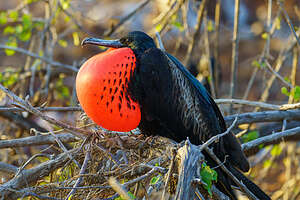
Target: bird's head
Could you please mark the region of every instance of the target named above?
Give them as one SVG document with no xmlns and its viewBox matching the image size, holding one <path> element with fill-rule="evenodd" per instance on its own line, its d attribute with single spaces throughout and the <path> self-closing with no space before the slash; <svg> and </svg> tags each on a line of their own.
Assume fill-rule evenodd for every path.
<svg viewBox="0 0 300 200">
<path fill-rule="evenodd" d="M 154 42 L 152 38 L 145 33 L 140 31 L 132 31 L 134 32 L 130 32 L 125 36 L 119 39 L 113 40 L 106 40 L 95 38 L 86 38 L 82 41 L 82 45 L 92 44 L 93 45 L 108 47 L 115 48 L 119 48 L 128 47 L 133 50 L 136 51 L 143 51 L 149 48 L 156 47 Z"/>
</svg>

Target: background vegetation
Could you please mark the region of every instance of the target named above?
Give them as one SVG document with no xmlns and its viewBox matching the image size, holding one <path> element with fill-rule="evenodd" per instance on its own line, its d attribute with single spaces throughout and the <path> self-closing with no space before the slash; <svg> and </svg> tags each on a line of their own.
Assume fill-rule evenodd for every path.
<svg viewBox="0 0 300 200">
<path fill-rule="evenodd" d="M 75 75 L 82 63 L 91 56 L 104 50 L 96 47 L 81 48 L 80 43 L 84 37 L 117 38 L 132 30 L 142 30 L 156 38 L 155 32 L 159 33 L 166 50 L 181 60 L 193 74 L 206 86 L 221 108 L 229 127 L 235 118 L 236 114 L 241 113 L 234 129 L 238 135 L 253 167 L 248 176 L 274 199 L 300 199 L 300 105 L 300 77 L 299 73 L 300 41 L 300 2 L 296 0 L 262 0 L 258 1 L 244 0 L 201 0 L 146 0 L 142 1 L 76 0 L 9 0 L 0 3 L 0 129 L 0 195 L 4 199 L 91 199 L 116 199 L 133 198 L 156 199 L 176 192 L 176 172 L 171 173 L 174 145 L 161 139 L 148 140 L 132 133 L 118 135 L 101 129 L 90 122 L 81 112 L 75 93 Z M 202 177 L 206 190 L 211 191 L 211 185 L 216 178 L 214 172 L 203 165 Z M 106 136 L 100 135 L 96 144 L 85 141 L 82 136 L 96 130 Z M 118 181 L 111 179 L 107 182 L 108 177 L 115 177 Z M 123 183 L 123 189 L 118 187 Z"/>
</svg>

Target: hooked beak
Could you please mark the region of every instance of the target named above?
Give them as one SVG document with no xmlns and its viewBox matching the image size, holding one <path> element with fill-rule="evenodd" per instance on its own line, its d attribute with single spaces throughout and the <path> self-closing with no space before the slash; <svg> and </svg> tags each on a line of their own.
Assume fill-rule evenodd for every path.
<svg viewBox="0 0 300 200">
<path fill-rule="evenodd" d="M 100 46 L 110 47 L 115 48 L 119 48 L 124 47 L 126 46 L 119 41 L 121 40 L 106 40 L 95 38 L 86 38 L 82 41 L 81 45 L 83 46 L 89 44 Z"/>
</svg>

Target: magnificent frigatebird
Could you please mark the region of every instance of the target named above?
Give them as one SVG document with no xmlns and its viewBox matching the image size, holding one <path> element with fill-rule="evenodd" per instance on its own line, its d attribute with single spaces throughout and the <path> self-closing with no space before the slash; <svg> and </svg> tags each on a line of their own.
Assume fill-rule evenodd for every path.
<svg viewBox="0 0 300 200">
<path fill-rule="evenodd" d="M 226 131 L 226 125 L 222 115 L 217 105 L 199 81 L 191 75 L 181 63 L 173 56 L 157 48 L 152 38 L 143 32 L 135 31 L 118 40 L 103 40 L 95 38 L 86 38 L 82 43 L 83 45 L 90 44 L 101 46 L 110 47 L 107 51 L 92 57 L 81 67 L 76 79 L 76 89 L 79 101 L 83 109 L 93 121 L 105 128 L 116 131 L 128 131 L 138 127 L 144 135 L 158 135 L 170 138 L 178 142 L 189 138 L 192 144 L 199 145 L 216 135 Z M 240 170 L 244 172 L 249 171 L 249 164 L 242 150 L 239 142 L 233 133 L 229 133 L 210 146 L 219 159 L 225 162 L 225 166 L 260 199 L 270 199 L 262 190 L 242 174 Z M 217 187 L 232 199 L 237 199 L 231 187 L 234 183 L 220 168 L 216 168 L 218 175 Z M 205 157 L 209 166 L 216 167 L 216 163 L 204 152 Z"/>
</svg>

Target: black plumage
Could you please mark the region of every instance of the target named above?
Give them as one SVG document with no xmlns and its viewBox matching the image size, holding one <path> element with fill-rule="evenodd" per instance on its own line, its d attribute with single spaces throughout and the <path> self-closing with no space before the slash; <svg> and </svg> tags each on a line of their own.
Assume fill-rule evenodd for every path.
<svg viewBox="0 0 300 200">
<path fill-rule="evenodd" d="M 193 77 L 179 61 L 171 55 L 158 49 L 151 37 L 142 32 L 135 31 L 120 39 L 120 46 L 125 47 L 130 47 L 135 53 L 137 60 L 137 66 L 130 79 L 128 85 L 128 92 L 132 99 L 138 102 L 141 107 L 142 117 L 139 127 L 142 132 L 147 135 L 158 135 L 170 138 L 178 142 L 185 140 L 188 137 L 193 144 L 198 145 L 203 143 L 213 136 L 226 131 L 226 126 L 222 115 L 217 105 L 199 81 Z M 211 146 L 219 159 L 225 162 L 226 167 L 240 180 L 260 199 L 270 199 L 262 190 L 243 175 L 239 170 L 241 170 L 245 172 L 249 170 L 249 164 L 241 148 L 240 144 L 233 133 L 229 133 L 220 139 L 218 143 L 213 143 Z M 237 199 L 230 185 L 235 185 L 226 174 L 222 172 L 220 168 L 216 168 L 218 175 L 218 181 L 216 184 L 219 189 L 233 199 Z M 215 167 L 216 163 L 204 152 L 205 157 L 208 163 L 211 167 Z"/>
</svg>

